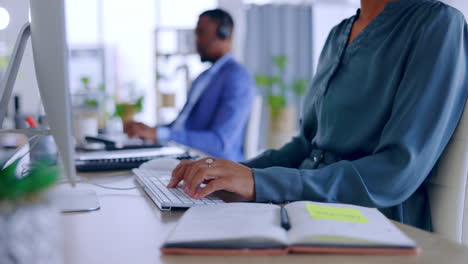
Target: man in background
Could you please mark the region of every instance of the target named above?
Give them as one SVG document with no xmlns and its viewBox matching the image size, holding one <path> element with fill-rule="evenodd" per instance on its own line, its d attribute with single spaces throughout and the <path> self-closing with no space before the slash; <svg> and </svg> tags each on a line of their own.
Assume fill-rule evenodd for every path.
<svg viewBox="0 0 468 264">
<path fill-rule="evenodd" d="M 232 36 L 234 25 L 233 19 L 226 11 L 219 9 L 204 11 L 200 16 L 195 30 L 197 51 L 202 62 L 211 62 L 212 66 L 195 79 L 191 87 L 186 104 L 174 122 L 166 126 L 150 127 L 144 124 L 136 122 L 128 122 L 124 124 L 124 131 L 131 137 L 138 137 L 160 143 L 164 143 L 170 140 L 183 144 L 202 151 L 214 157 L 225 158 L 237 161 L 243 160 L 243 145 L 246 127 L 255 93 L 255 88 L 253 80 L 245 68 L 234 60 L 230 52 L 232 45 Z"/>
</svg>

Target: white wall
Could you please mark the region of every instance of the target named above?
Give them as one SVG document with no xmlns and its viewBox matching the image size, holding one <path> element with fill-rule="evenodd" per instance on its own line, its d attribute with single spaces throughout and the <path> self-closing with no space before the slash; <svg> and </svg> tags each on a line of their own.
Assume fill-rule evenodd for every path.
<svg viewBox="0 0 468 264">
<path fill-rule="evenodd" d="M 313 58 L 314 62 L 313 67 L 314 71 L 316 71 L 319 58 L 320 55 L 327 38 L 332 28 L 341 22 L 343 19 L 348 18 L 354 15 L 359 5 L 350 3 L 338 3 L 322 1 L 318 1 L 314 3 L 313 14 L 313 37 L 314 47 Z"/>
<path fill-rule="evenodd" d="M 156 5 L 155 0 L 145 0 L 131 1 L 131 3 L 127 0 L 103 0 L 103 39 L 105 44 L 116 48 L 117 52 L 117 73 L 119 77 L 117 84 L 121 85 L 126 83 L 133 82 L 136 84 L 136 88 L 145 95 L 145 104 L 141 119 L 153 124 L 156 119 L 156 104 L 154 88 L 155 73 L 154 70 L 154 30 L 156 23 Z M 125 93 L 121 93 L 122 99 L 125 99 Z"/>
<path fill-rule="evenodd" d="M 241 63 L 244 57 L 243 51 L 245 39 L 246 29 L 246 14 L 244 8 L 244 4 L 242 0 L 218 0 L 218 6 L 223 9 L 229 12 L 233 19 L 235 23 L 233 38 L 233 50 L 232 52 L 235 58 Z"/>
<path fill-rule="evenodd" d="M 463 12 L 467 20 L 468 18 L 468 0 L 441 0 L 444 2 L 448 4 L 453 6 L 458 9 L 462 12 Z"/>
<path fill-rule="evenodd" d="M 95 44 L 99 41 L 98 32 L 98 2 L 102 0 L 82 0 L 78 1 L 74 0 L 66 0 L 66 9 L 67 31 L 67 39 L 69 43 L 90 44 Z"/>
</svg>

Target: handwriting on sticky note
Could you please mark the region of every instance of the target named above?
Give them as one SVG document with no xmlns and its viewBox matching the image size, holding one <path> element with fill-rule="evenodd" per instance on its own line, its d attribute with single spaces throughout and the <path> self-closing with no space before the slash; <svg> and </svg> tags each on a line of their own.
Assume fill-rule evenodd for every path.
<svg viewBox="0 0 468 264">
<path fill-rule="evenodd" d="M 325 206 L 312 204 L 306 204 L 306 208 L 308 212 L 312 218 L 332 220 L 348 222 L 362 223 L 364 224 L 369 223 L 365 217 L 358 209 L 346 208 L 342 208 L 329 206 Z"/>
</svg>

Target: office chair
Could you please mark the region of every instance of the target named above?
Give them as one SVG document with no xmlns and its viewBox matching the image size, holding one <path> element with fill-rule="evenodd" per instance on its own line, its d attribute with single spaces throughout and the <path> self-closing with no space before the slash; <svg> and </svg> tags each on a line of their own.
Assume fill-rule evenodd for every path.
<svg viewBox="0 0 468 264">
<path fill-rule="evenodd" d="M 468 146 L 468 102 L 465 106 L 464 113 L 449 143 L 440 158 L 436 166 L 437 171 L 436 177 L 429 179 L 429 194 L 434 232 L 456 242 L 468 245 Z"/>
<path fill-rule="evenodd" d="M 246 160 L 255 157 L 258 153 L 259 140 L 260 132 L 261 114 L 262 110 L 262 96 L 256 95 L 254 100 L 251 111 L 248 123 L 247 124 L 246 131 L 244 139 L 244 157 Z"/>
</svg>

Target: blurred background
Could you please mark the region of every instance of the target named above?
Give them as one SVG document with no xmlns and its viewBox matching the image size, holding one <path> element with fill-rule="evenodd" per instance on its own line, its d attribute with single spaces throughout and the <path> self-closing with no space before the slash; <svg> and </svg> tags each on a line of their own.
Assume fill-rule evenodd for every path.
<svg viewBox="0 0 468 264">
<path fill-rule="evenodd" d="M 235 20 L 234 47 L 234 57 L 247 67 L 253 76 L 264 76 L 279 75 L 288 84 L 300 79 L 308 84 L 313 76 L 322 47 L 331 28 L 342 20 L 354 14 L 359 5 L 359 0 L 291 0 L 285 1 L 273 0 L 65 0 L 69 50 L 70 84 L 75 114 L 96 117 L 101 131 L 114 132 L 121 130 L 120 115 L 123 106 L 136 106 L 132 110 L 136 120 L 152 125 L 169 123 L 175 118 L 185 102 L 188 88 L 193 80 L 210 65 L 201 63 L 195 49 L 193 30 L 202 11 L 219 7 L 229 11 Z M 42 111 L 34 70 L 31 47 L 29 42 L 14 90 L 17 100 L 12 100 L 6 126 L 22 126 L 13 119 L 18 115 L 39 116 Z M 29 0 L 0 0 L 0 79 L 5 70 L 19 31 L 29 18 Z M 278 133 L 277 141 L 288 141 L 297 131 L 299 116 L 300 99 L 304 91 L 291 88 L 291 92 L 286 94 L 287 107 L 282 117 L 291 124 Z M 268 142 L 267 135 L 275 133 L 275 126 L 269 118 L 270 108 L 267 100 L 263 100 L 262 116 L 259 149 L 276 146 Z M 446 1 L 468 15 L 468 1 L 463 0 Z M 270 91 L 257 82 L 259 94 L 267 98 Z M 284 69 L 279 69 L 277 61 L 283 62 Z"/>
</svg>

